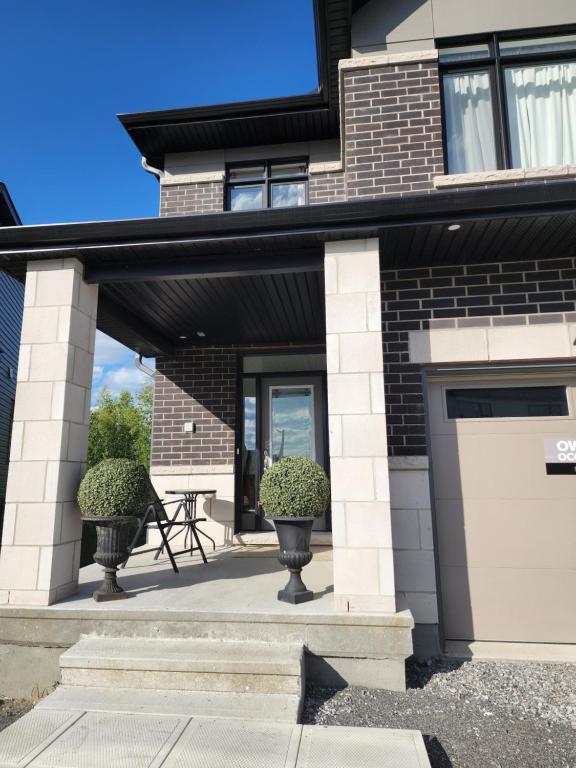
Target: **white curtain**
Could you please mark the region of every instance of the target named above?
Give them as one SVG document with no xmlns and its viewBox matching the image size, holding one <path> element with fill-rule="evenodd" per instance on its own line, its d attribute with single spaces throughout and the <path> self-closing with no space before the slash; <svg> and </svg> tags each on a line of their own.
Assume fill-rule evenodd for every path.
<svg viewBox="0 0 576 768">
<path fill-rule="evenodd" d="M 576 62 L 509 68 L 505 69 L 505 80 L 513 166 L 523 168 L 576 163 Z"/>
<path fill-rule="evenodd" d="M 471 72 L 473 73 L 448 74 L 444 76 L 443 81 L 448 161 L 448 173 L 461 173 L 491 170 L 497 168 L 494 133 L 494 127 L 489 72 Z"/>
</svg>

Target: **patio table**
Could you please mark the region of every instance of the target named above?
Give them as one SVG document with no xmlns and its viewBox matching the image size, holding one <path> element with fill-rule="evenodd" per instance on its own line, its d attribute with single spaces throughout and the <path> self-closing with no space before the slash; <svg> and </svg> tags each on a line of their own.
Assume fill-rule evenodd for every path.
<svg viewBox="0 0 576 768">
<path fill-rule="evenodd" d="M 166 495 L 176 495 L 182 497 L 182 501 L 177 509 L 174 517 L 177 517 L 181 509 L 184 509 L 185 520 L 193 520 L 197 518 L 197 500 L 199 495 L 207 495 L 216 496 L 216 490 L 212 489 L 205 489 L 201 490 L 197 489 L 192 490 L 186 489 L 165 490 Z M 213 545 L 213 550 L 215 550 L 215 540 L 199 528 L 196 529 L 198 533 L 211 541 Z"/>
</svg>

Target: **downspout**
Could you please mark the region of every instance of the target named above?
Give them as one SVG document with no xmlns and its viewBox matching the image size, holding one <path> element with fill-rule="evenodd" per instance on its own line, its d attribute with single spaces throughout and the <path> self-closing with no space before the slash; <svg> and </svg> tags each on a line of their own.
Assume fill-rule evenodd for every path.
<svg viewBox="0 0 576 768">
<path fill-rule="evenodd" d="M 148 164 L 146 157 L 142 156 L 141 161 L 142 168 L 147 172 L 155 176 L 160 180 L 165 176 L 165 171 L 154 167 Z"/>
<path fill-rule="evenodd" d="M 154 379 L 155 371 L 143 363 L 141 354 L 136 354 L 134 360 L 135 366 L 141 371 L 145 374 Z M 152 445 L 152 439 L 154 427 L 154 394 L 153 392 L 152 409 L 151 417 L 152 421 L 151 425 L 150 444 L 150 463 L 151 465 Z M 150 471 L 150 467 L 147 467 L 148 471 Z"/>
<path fill-rule="evenodd" d="M 165 171 L 154 167 L 149 164 L 146 157 L 142 155 L 141 161 L 142 168 L 147 172 L 156 177 L 162 186 L 162 180 L 165 175 Z M 158 215 L 162 215 L 162 191 L 160 190 Z"/>
<path fill-rule="evenodd" d="M 146 365 L 142 361 L 142 354 L 137 354 L 134 359 L 134 363 L 138 369 L 147 375 L 153 378 L 155 374 L 155 371 Z"/>
</svg>

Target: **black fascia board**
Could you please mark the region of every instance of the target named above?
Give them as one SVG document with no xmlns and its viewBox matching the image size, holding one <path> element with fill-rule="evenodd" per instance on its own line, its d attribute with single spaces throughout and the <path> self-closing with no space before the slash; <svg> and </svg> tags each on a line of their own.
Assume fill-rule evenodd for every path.
<svg viewBox="0 0 576 768">
<path fill-rule="evenodd" d="M 94 248 L 92 260 L 99 261 L 98 253 L 104 254 L 105 248 L 126 245 L 135 248 L 139 246 L 210 242 L 225 245 L 226 241 L 248 238 L 254 242 L 280 236 L 301 236 L 308 245 L 348 237 L 373 236 L 391 227 L 449 223 L 498 218 L 572 214 L 576 213 L 576 180 L 530 183 L 520 186 L 502 185 L 486 188 L 396 196 L 290 208 L 239 212 L 222 212 L 199 215 L 25 226 L 12 228 L 0 228 L 0 260 L 5 264 L 35 258 L 46 259 L 79 253 L 85 262 Z"/>
<path fill-rule="evenodd" d="M 269 115 L 270 114 L 297 112 L 307 109 L 325 106 L 325 101 L 321 93 L 315 92 L 305 95 L 237 102 L 181 108 L 133 113 L 121 113 L 116 116 L 127 130 L 170 126 L 182 124 L 211 122 L 227 119 Z"/>
<path fill-rule="evenodd" d="M 18 226 L 22 223 L 6 186 L 3 182 L 0 182 L 0 225 L 4 227 L 11 226 Z"/>
<path fill-rule="evenodd" d="M 338 60 L 350 57 L 351 19 L 354 8 L 351 0 L 313 0 L 315 26 L 318 87 L 316 91 L 303 95 L 184 108 L 117 114 L 118 118 L 143 156 L 155 167 L 162 168 L 166 153 L 223 148 L 230 146 L 228 139 L 222 137 L 219 127 L 231 120 L 246 121 L 246 137 L 251 135 L 251 122 L 258 118 L 291 115 L 295 133 L 294 141 L 302 141 L 301 134 L 310 130 L 299 125 L 298 121 L 307 126 L 306 120 L 315 108 L 329 112 L 329 119 L 323 121 L 329 128 L 315 129 L 314 138 L 331 138 L 338 135 L 339 94 L 338 75 Z M 269 127 L 270 140 L 264 143 L 284 143 L 292 139 L 283 132 L 277 138 Z M 203 140 L 198 143 L 197 127 L 203 130 Z M 252 145 L 247 139 L 233 146 Z"/>
</svg>

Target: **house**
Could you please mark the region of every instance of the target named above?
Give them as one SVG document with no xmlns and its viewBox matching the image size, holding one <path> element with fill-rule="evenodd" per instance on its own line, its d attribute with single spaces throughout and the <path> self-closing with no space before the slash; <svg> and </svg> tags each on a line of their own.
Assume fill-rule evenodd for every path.
<svg viewBox="0 0 576 768">
<path fill-rule="evenodd" d="M 48 605 L 75 592 L 81 533 L 74 498 L 85 458 L 95 327 L 144 355 L 157 357 L 151 474 L 160 493 L 173 486 L 218 489 L 206 530 L 223 547 L 235 540 L 268 541 L 269 527 L 257 507 L 258 484 L 264 468 L 284 454 L 308 455 L 325 466 L 331 476 L 332 506 L 317 524 L 316 541 L 333 543 L 334 606 L 345 615 L 392 615 L 408 609 L 415 618 L 414 646 L 422 653 L 436 653 L 445 642 L 575 643 L 576 639 L 575 500 L 576 435 L 576 10 L 569 0 L 514 3 L 467 0 L 315 0 L 319 85 L 317 92 L 297 97 L 121 115 L 120 120 L 159 183 L 159 218 L 8 228 L 0 231 L 0 257 L 7 272 L 27 284 L 6 516 L 0 563 L 0 594 L 5 605 Z"/>
<path fill-rule="evenodd" d="M 4 272 L 0 270 L 0 531 L 2 530 L 11 435 L 16 385 L 16 376 L 23 303 L 23 285 Z M 0 226 L 9 227 L 21 225 L 20 219 L 5 185 L 0 182 Z"/>
</svg>

